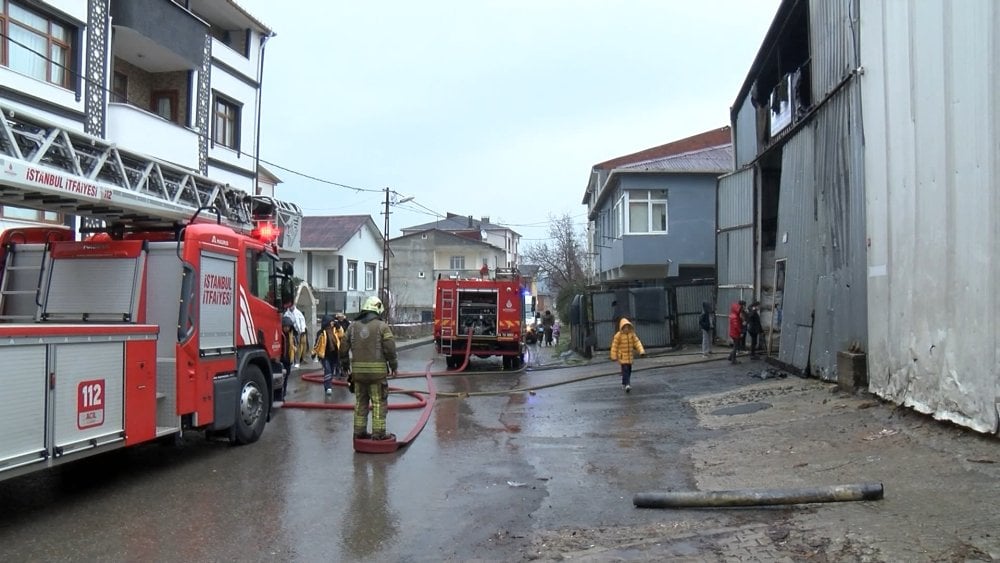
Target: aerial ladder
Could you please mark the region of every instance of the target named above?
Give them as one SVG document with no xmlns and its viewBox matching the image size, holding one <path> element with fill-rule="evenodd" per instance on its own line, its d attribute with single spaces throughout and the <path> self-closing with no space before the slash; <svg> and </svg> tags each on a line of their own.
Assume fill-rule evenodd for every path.
<svg viewBox="0 0 1000 563">
<path fill-rule="evenodd" d="M 298 251 L 302 213 L 297 205 L 264 196 L 256 196 L 177 165 L 122 148 L 106 140 L 53 123 L 0 104 L 0 203 L 46 211 L 56 211 L 79 216 L 90 225 L 85 230 L 94 230 L 93 220 L 102 220 L 107 228 L 143 231 L 181 228 L 200 209 L 211 208 L 216 210 L 221 221 L 233 228 L 245 232 L 250 232 L 261 215 L 273 215 L 280 233 L 279 247 L 290 252 Z"/>
</svg>

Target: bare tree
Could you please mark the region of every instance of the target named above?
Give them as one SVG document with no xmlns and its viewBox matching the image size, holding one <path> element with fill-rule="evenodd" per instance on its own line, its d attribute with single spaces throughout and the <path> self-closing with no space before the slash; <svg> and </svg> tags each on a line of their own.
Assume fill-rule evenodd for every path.
<svg viewBox="0 0 1000 563">
<path fill-rule="evenodd" d="M 539 277 L 546 280 L 550 288 L 556 295 L 556 306 L 562 316 L 566 314 L 569 301 L 586 286 L 586 266 L 587 252 L 584 235 L 575 228 L 572 218 L 567 212 L 559 217 L 549 216 L 549 240 L 528 246 L 522 254 L 522 262 L 539 266 Z"/>
</svg>

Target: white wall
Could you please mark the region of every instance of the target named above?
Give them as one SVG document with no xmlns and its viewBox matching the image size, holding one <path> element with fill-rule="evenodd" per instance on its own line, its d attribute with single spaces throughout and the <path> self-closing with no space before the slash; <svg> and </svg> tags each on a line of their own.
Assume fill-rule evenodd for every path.
<svg viewBox="0 0 1000 563">
<path fill-rule="evenodd" d="M 1000 355 L 1000 319 L 997 287 L 1000 282 L 1000 197 L 996 186 L 1000 168 L 1000 74 L 996 70 L 1000 32 L 1000 6 L 992 0 L 924 0 L 920 2 L 861 2 L 861 51 L 867 231 L 870 239 L 868 254 L 868 365 L 871 390 L 884 398 L 982 432 L 998 431 Z"/>
<path fill-rule="evenodd" d="M 124 149 L 144 154 L 194 170 L 199 170 L 198 133 L 172 123 L 158 116 L 131 105 L 113 103 L 108 105 L 108 116 L 106 134 L 108 140 L 117 144 Z"/>
</svg>

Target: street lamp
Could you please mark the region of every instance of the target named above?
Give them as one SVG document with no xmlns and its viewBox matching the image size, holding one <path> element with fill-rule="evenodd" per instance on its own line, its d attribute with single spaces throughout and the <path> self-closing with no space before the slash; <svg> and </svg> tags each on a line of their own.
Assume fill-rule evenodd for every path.
<svg viewBox="0 0 1000 563">
<path fill-rule="evenodd" d="M 390 214 L 390 205 L 397 205 L 408 202 L 415 198 L 412 196 L 406 196 L 392 201 L 389 195 L 401 196 L 398 192 L 393 191 L 386 187 L 385 190 L 385 204 L 384 212 L 385 218 L 383 250 L 383 257 L 381 281 L 381 286 L 379 295 L 387 312 L 386 317 L 387 323 L 389 319 L 389 311 L 391 307 L 390 291 L 389 286 L 389 260 L 390 248 L 389 244 L 390 222 L 389 218 Z"/>
</svg>

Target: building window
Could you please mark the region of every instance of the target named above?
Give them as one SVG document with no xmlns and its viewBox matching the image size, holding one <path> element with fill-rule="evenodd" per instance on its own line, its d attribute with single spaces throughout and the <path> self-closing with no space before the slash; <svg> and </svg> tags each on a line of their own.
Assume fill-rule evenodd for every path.
<svg viewBox="0 0 1000 563">
<path fill-rule="evenodd" d="M 629 190 L 628 195 L 628 233 L 633 234 L 641 234 L 648 233 L 663 234 L 667 233 L 667 190 Z"/>
<path fill-rule="evenodd" d="M 348 261 L 348 273 L 347 278 L 348 290 L 357 290 L 358 286 L 358 265 L 357 261 Z"/>
<path fill-rule="evenodd" d="M 465 270 L 465 256 L 452 256 L 450 259 L 450 270 Z"/>
<path fill-rule="evenodd" d="M 113 74 L 112 83 L 111 102 L 116 103 L 127 103 L 128 99 L 128 76 L 123 73 L 115 71 Z"/>
<path fill-rule="evenodd" d="M 178 119 L 178 90 L 158 90 L 151 93 L 151 112 L 173 123 L 177 123 Z"/>
<path fill-rule="evenodd" d="M 6 219 L 13 219 L 25 221 L 59 224 L 63 224 L 63 218 L 61 214 L 55 212 L 45 211 L 9 206 L 2 206 L 0 209 L 0 215 Z"/>
<path fill-rule="evenodd" d="M 68 87 L 70 83 L 70 73 L 68 68 L 71 62 L 71 28 L 65 24 L 40 13 L 28 9 L 12 1 L 0 2 L 0 39 L 0 62 L 14 71 L 63 87 Z"/>
<path fill-rule="evenodd" d="M 213 121 L 212 138 L 213 142 L 236 150 L 240 149 L 239 141 L 240 133 L 240 118 L 241 106 L 235 102 L 225 98 L 216 93 L 213 112 L 214 117 Z"/>
<path fill-rule="evenodd" d="M 371 263 L 365 263 L 365 290 L 370 291 L 375 290 L 376 276 L 376 265 Z"/>
<path fill-rule="evenodd" d="M 614 239 L 620 238 L 623 232 L 623 220 L 624 198 L 623 194 L 614 204 L 612 210 L 612 218 L 611 216 L 612 227 L 611 234 Z"/>
</svg>

